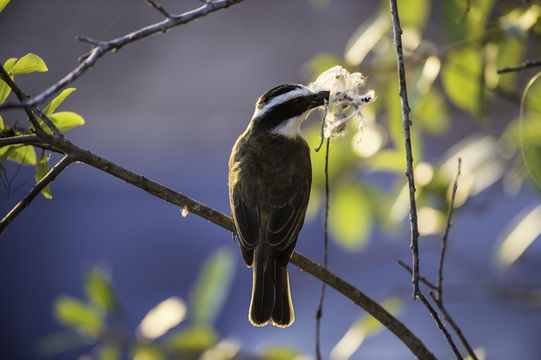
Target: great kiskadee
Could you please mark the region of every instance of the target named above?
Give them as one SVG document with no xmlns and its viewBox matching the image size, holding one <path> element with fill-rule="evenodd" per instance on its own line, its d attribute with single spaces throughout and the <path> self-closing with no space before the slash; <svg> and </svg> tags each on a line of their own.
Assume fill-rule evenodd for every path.
<svg viewBox="0 0 541 360">
<path fill-rule="evenodd" d="M 309 147 L 300 130 L 301 124 L 309 111 L 324 104 L 329 95 L 329 91 L 315 92 L 302 85 L 286 84 L 274 88 L 266 92 L 258 99 L 254 113 L 247 128 L 234 144 L 229 163 L 229 191 L 232 214 L 243 260 L 248 267 L 253 267 L 253 283 L 249 319 L 254 326 L 263 326 L 270 322 L 279 327 L 287 327 L 295 320 L 290 293 L 287 265 L 294 250 L 299 232 L 303 224 L 310 193 L 311 181 L 311 168 Z"/>
</svg>

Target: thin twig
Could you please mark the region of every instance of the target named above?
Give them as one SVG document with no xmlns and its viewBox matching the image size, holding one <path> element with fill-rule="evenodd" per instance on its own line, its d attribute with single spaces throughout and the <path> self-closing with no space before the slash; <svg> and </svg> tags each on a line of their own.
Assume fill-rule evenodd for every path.
<svg viewBox="0 0 541 360">
<path fill-rule="evenodd" d="M 437 284 L 436 291 L 438 302 L 442 302 L 443 273 L 443 269 L 444 259 L 446 251 L 447 245 L 447 240 L 450 229 L 452 225 L 452 218 L 454 210 L 454 206 L 456 193 L 458 188 L 458 180 L 461 173 L 461 158 L 458 158 L 458 164 L 457 173 L 453 185 L 448 214 L 447 223 L 444 233 L 442 237 L 442 242 L 439 260 L 438 273 L 438 280 Z"/>
<path fill-rule="evenodd" d="M 512 72 L 516 72 L 524 70 L 530 68 L 537 67 L 541 66 L 541 59 L 539 60 L 528 60 L 524 62 L 520 65 L 513 67 L 507 67 L 500 69 L 497 70 L 497 74 L 502 74 Z"/>
<path fill-rule="evenodd" d="M 145 0 L 150 6 L 162 14 L 164 17 L 168 18 L 168 19 L 172 17 L 172 15 L 166 11 L 164 7 L 161 5 L 156 3 L 152 0 Z"/>
<path fill-rule="evenodd" d="M 0 110 L 4 109 L 34 106 L 41 103 L 74 81 L 82 75 L 91 67 L 95 64 L 97 60 L 107 53 L 119 50 L 126 45 L 149 36 L 165 32 L 171 28 L 185 24 L 219 10 L 241 2 L 242 0 L 216 0 L 205 4 L 198 8 L 184 13 L 180 15 L 176 15 L 157 23 L 150 25 L 118 38 L 108 41 L 100 42 L 77 67 L 60 80 L 39 94 L 23 101 L 16 103 L 11 102 L 0 105 Z"/>
<path fill-rule="evenodd" d="M 37 195 L 49 184 L 56 178 L 58 174 L 64 170 L 70 164 L 76 160 L 72 155 L 66 155 L 37 183 L 35 184 L 29 192 L 0 222 L 0 233 L 4 230 L 19 213 L 26 208 Z"/>
<path fill-rule="evenodd" d="M 412 266 L 413 272 L 412 277 L 413 293 L 414 300 L 419 292 L 419 263 L 418 240 L 419 236 L 415 195 L 416 190 L 414 181 L 412 147 L 411 148 L 410 129 L 411 123 L 409 117 L 410 108 L 408 102 L 402 44 L 401 38 L 402 34 L 396 0 L 390 0 L 391 13 L 393 18 L 394 38 L 394 44 L 396 48 L 400 98 L 401 98 L 402 112 L 403 130 L 405 142 L 406 160 L 406 177 L 408 177 L 410 201 L 410 216 L 411 238 L 410 246 L 412 250 Z"/>
<path fill-rule="evenodd" d="M 37 108 L 33 108 L 34 111 L 47 126 L 52 132 L 54 135 L 58 136 L 63 137 L 63 135 L 56 125 L 53 122 L 47 115 Z"/>
<path fill-rule="evenodd" d="M 460 360 L 464 360 L 460 352 L 457 348 L 450 334 L 447 330 L 439 317 L 438 313 L 435 310 L 430 303 L 420 291 L 418 297 L 424 305 L 426 307 L 436 323 L 438 328 L 441 330 L 456 356 Z"/>
<path fill-rule="evenodd" d="M 471 0 L 466 0 L 466 7 L 464 11 L 457 21 L 459 22 L 463 22 L 466 18 L 471 9 Z"/>
<path fill-rule="evenodd" d="M 328 103 L 327 99 L 324 99 L 324 111 L 322 116 L 320 132 L 320 142 L 318 146 L 315 150 L 317 153 L 321 148 L 322 144 L 323 146 L 324 138 L 324 129 L 326 116 L 328 109 Z"/>
<path fill-rule="evenodd" d="M 325 204 L 324 227 L 324 267 L 328 269 L 328 224 L 329 202 L 329 188 L 328 165 L 329 158 L 330 138 L 328 138 L 326 143 L 325 166 Z M 320 327 L 321 323 L 322 313 L 325 291 L 325 282 L 322 282 L 318 308 L 316 314 L 316 355 L 318 360 L 322 359 L 321 355 L 320 346 Z"/>
<path fill-rule="evenodd" d="M 419 280 L 430 288 L 434 290 L 437 290 L 437 286 L 431 283 L 429 280 L 422 276 L 419 276 Z M 406 264 L 402 261 L 401 260 L 397 260 L 397 263 L 404 268 L 411 274 L 412 274 L 412 270 L 410 266 Z"/>
<path fill-rule="evenodd" d="M 100 45 L 100 41 L 97 40 L 89 37 L 83 36 L 77 36 L 76 35 L 75 40 L 85 43 L 95 46 L 99 46 Z"/>
</svg>

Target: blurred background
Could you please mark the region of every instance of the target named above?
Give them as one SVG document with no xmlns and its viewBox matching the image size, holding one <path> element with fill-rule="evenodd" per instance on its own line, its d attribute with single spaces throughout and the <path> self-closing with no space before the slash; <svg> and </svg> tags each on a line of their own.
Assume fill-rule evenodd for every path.
<svg viewBox="0 0 541 360">
<path fill-rule="evenodd" d="M 410 276 L 396 261 L 410 262 L 407 188 L 394 48 L 388 1 L 348 1 L 320 0 L 276 1 L 248 0 L 163 34 L 139 41 L 103 58 L 72 86 L 78 89 L 61 104 L 59 111 L 74 111 L 87 123 L 66 132 L 71 142 L 228 214 L 227 165 L 231 146 L 248 123 L 259 94 L 281 83 L 309 83 L 319 72 L 338 64 L 367 75 L 367 88 L 376 90 L 377 101 L 363 108 L 364 118 L 360 133 L 356 118 L 346 137 L 331 140 L 329 174 L 331 183 L 329 269 L 384 304 L 441 359 L 452 358 L 451 350 L 420 301 L 411 301 Z M 230 233 L 213 225 L 84 164 L 73 164 L 51 185 L 52 201 L 40 195 L 0 236 L 0 358 L 7 359 L 139 358 L 251 358 L 284 359 L 315 358 L 315 317 L 321 283 L 293 266 L 289 266 L 296 322 L 287 329 L 252 327 L 247 319 L 252 271 L 245 268 Z M 498 76 L 496 69 L 539 57 L 541 8 L 537 1 L 400 0 L 399 9 L 403 26 L 418 197 L 422 275 L 436 283 L 438 257 L 459 156 L 463 161 L 444 271 L 444 300 L 449 311 L 481 359 L 538 359 L 541 355 L 541 243 L 537 240 L 541 231 L 541 125 L 540 116 L 541 81 L 534 81 L 535 69 Z M 0 15 L 0 61 L 34 52 L 47 63 L 48 72 L 16 76 L 14 81 L 30 95 L 42 91 L 76 67 L 78 57 L 91 49 L 90 45 L 73 40 L 78 35 L 106 41 L 163 19 L 142 0 L 75 1 L 71 0 L 34 1 L 20 0 L 10 2 Z M 413 358 L 409 350 L 388 331 L 374 326 L 364 312 L 330 288 L 323 309 L 321 346 L 323 358 L 401 359 Z M 317 262 L 323 262 L 324 151 L 313 154 L 314 183 L 309 213 L 296 250 Z M 35 166 L 8 160 L 3 162 L 0 210 L 5 215 L 34 184 Z M 312 149 L 318 145 L 318 113 L 314 113 L 303 126 Z M 180 13 L 201 6 L 198 1 L 160 1 L 170 13 Z M 3 111 L 5 126 L 29 127 L 22 111 Z M 31 156 L 10 159 L 32 163 Z M 52 153 L 49 166 L 60 158 Z"/>
</svg>

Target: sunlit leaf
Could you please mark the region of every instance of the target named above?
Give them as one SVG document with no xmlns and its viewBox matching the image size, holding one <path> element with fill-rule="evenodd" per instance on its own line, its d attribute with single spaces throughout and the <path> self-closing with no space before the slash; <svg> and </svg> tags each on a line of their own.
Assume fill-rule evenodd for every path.
<svg viewBox="0 0 541 360">
<path fill-rule="evenodd" d="M 455 41 L 467 38 L 478 38 L 485 30 L 485 25 L 492 6 L 495 0 L 478 0 L 469 2 L 462 0 L 447 0 L 443 2 L 442 12 L 444 16 L 444 20 L 450 40 Z"/>
<path fill-rule="evenodd" d="M 11 92 L 11 88 L 1 79 L 0 80 L 0 104 L 2 104 Z M 17 58 L 9 58 L 4 64 L 4 69 L 5 69 L 7 73 L 9 73 L 13 67 L 13 66 L 17 60 Z M 13 76 L 9 76 L 11 77 L 12 80 Z"/>
<path fill-rule="evenodd" d="M 4 147 L 0 148 L 0 159 L 8 158 L 6 159 L 12 161 L 19 163 L 30 165 L 36 165 L 36 154 L 33 146 L 29 145 L 11 145 Z"/>
<path fill-rule="evenodd" d="M 365 244 L 372 227 L 373 216 L 370 207 L 369 201 L 360 187 L 352 185 L 338 187 L 333 193 L 330 204 L 329 221 L 329 226 L 331 233 L 339 245 L 348 250 L 355 250 L 360 249 Z"/>
<path fill-rule="evenodd" d="M 293 360 L 297 358 L 300 354 L 296 349 L 290 347 L 284 346 L 274 346 L 265 348 L 261 355 L 261 360 Z"/>
<path fill-rule="evenodd" d="M 212 327 L 205 325 L 195 325 L 186 329 L 180 330 L 169 338 L 167 342 L 167 347 L 175 352 L 186 353 L 200 353 L 214 345 L 218 338 L 217 334 Z"/>
<path fill-rule="evenodd" d="M 146 339 L 153 340 L 163 335 L 172 328 L 176 326 L 184 319 L 186 312 L 186 307 L 183 301 L 177 297 L 170 297 L 157 305 L 147 313 L 139 325 L 137 329 L 138 334 Z"/>
<path fill-rule="evenodd" d="M 214 253 L 204 264 L 202 268 L 199 276 L 190 294 L 190 315 L 194 323 L 201 324 L 209 324 L 213 323 L 223 304 L 228 294 L 234 272 L 234 264 L 235 258 L 228 249 L 224 248 Z"/>
<path fill-rule="evenodd" d="M 406 166 L 406 160 L 403 152 L 392 149 L 383 149 L 367 160 L 367 165 L 376 171 L 388 171 L 393 172 L 404 173 Z"/>
<path fill-rule="evenodd" d="M 427 206 L 418 208 L 418 227 L 420 235 L 424 236 L 427 235 L 440 234 L 443 230 L 445 219 L 443 212 L 434 208 Z"/>
<path fill-rule="evenodd" d="M 78 126 L 84 125 L 85 123 L 84 119 L 80 115 L 73 112 L 57 112 L 48 116 L 51 120 L 57 127 L 60 131 L 64 131 Z"/>
<path fill-rule="evenodd" d="M 163 360 L 167 359 L 166 355 L 165 355 L 163 350 L 159 347 L 155 345 L 149 344 L 139 344 L 134 348 L 134 353 L 133 360 Z"/>
<path fill-rule="evenodd" d="M 116 347 L 108 345 L 104 345 L 99 348 L 98 353 L 97 360 L 119 360 L 121 359 L 121 355 L 120 350 Z"/>
<path fill-rule="evenodd" d="M 400 22 L 403 27 L 409 26 L 421 29 L 423 28 L 426 22 L 430 9 L 431 1 L 427 0 L 400 0 L 398 3 L 398 9 L 400 17 Z"/>
<path fill-rule="evenodd" d="M 230 339 L 224 339 L 219 342 L 215 345 L 204 352 L 198 360 L 229 360 L 234 359 L 239 352 L 241 345 L 239 341 L 234 339 L 228 338 Z"/>
<path fill-rule="evenodd" d="M 448 113 L 445 100 L 437 89 L 432 89 L 432 90 L 421 96 L 416 103 L 412 113 L 412 118 L 421 123 L 424 130 L 433 134 L 442 134 L 449 128 L 448 117 Z"/>
<path fill-rule="evenodd" d="M 34 72 L 44 72 L 49 71 L 44 61 L 38 56 L 34 54 L 30 53 L 21 58 L 14 64 L 13 68 L 9 71 L 9 75 L 13 75 L 26 74 Z"/>
<path fill-rule="evenodd" d="M 10 1 L 11 0 L 0 0 L 0 14 L 7 5 Z"/>
<path fill-rule="evenodd" d="M 63 90 L 60 94 L 51 101 L 43 111 L 44 114 L 48 116 L 52 114 L 56 109 L 66 98 L 68 96 L 74 91 L 77 89 L 73 88 L 68 88 Z"/>
<path fill-rule="evenodd" d="M 54 316 L 58 322 L 81 334 L 86 336 L 95 337 L 99 335 L 103 329 L 104 325 L 102 316 L 96 309 L 72 297 L 62 296 L 55 301 L 54 306 Z"/>
<path fill-rule="evenodd" d="M 35 179 L 37 184 L 48 172 L 49 170 L 49 159 L 44 150 L 42 150 L 39 160 L 36 166 L 35 175 Z M 50 188 L 50 184 L 47 184 L 40 193 L 46 198 L 51 200 L 52 196 Z"/>
<path fill-rule="evenodd" d="M 98 268 L 93 268 L 85 275 L 85 291 L 90 302 L 104 313 L 112 313 L 116 307 L 116 298 L 113 290 L 111 286 L 111 282 L 109 276 L 102 270 Z"/>
<path fill-rule="evenodd" d="M 499 46 L 498 50 L 497 61 L 495 65 L 496 69 L 517 65 L 521 63 L 525 50 L 525 42 L 513 37 L 506 37 Z M 507 73 L 498 75 L 498 84 L 502 89 L 513 90 L 518 73 L 514 72 Z"/>
<path fill-rule="evenodd" d="M 392 25 L 391 20 L 387 12 L 379 12 L 361 24 L 357 30 L 353 33 L 348 42 L 345 49 L 344 58 L 347 64 L 351 66 L 358 66 L 368 54 L 388 32 Z"/>
<path fill-rule="evenodd" d="M 332 350 L 330 356 L 330 360 L 346 360 L 351 358 L 353 354 L 357 351 L 366 338 L 368 336 L 375 335 L 383 329 L 383 325 L 372 316 L 367 314 L 358 320 L 350 327 L 346 333 L 335 346 Z M 402 301 L 398 298 L 390 298 L 381 305 L 392 315 L 395 316 L 402 310 Z"/>
<path fill-rule="evenodd" d="M 4 124 L 2 116 L 0 114 L 0 130 L 3 130 L 4 128 Z"/>
<path fill-rule="evenodd" d="M 442 80 L 445 91 L 450 100 L 456 105 L 464 110 L 468 111 L 477 116 L 483 115 L 484 106 L 483 87 L 484 89 L 483 78 L 483 66 L 481 56 L 478 50 L 470 47 L 461 49 L 449 54 L 443 68 L 442 75 Z"/>
<path fill-rule="evenodd" d="M 503 268 L 507 268 L 512 265 L 541 234 L 541 204 L 534 208 L 523 211 L 511 220 L 510 224 L 504 230 L 500 236 L 500 246 L 498 247 L 497 258 L 498 262 Z"/>
</svg>

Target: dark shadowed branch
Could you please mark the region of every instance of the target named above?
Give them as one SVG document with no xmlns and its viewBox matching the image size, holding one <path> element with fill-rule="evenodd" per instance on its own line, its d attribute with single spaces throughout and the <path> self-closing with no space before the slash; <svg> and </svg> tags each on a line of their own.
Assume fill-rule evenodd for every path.
<svg viewBox="0 0 541 360">
<path fill-rule="evenodd" d="M 412 250 L 412 267 L 413 299 L 419 294 L 419 264 L 418 241 L 419 236 L 415 195 L 416 190 L 414 181 L 412 149 L 411 145 L 410 130 L 411 123 L 409 117 L 410 110 L 408 102 L 405 73 L 404 60 L 402 48 L 402 42 L 401 38 L 402 34 L 396 0 L 390 0 L 390 5 L 393 22 L 394 36 L 394 44 L 396 48 L 399 83 L 399 92 L 401 100 L 402 113 L 403 131 L 405 141 L 406 159 L 406 176 L 408 180 L 409 187 L 410 207 L 410 217 L 411 239 L 410 246 Z"/>
<path fill-rule="evenodd" d="M 497 70 L 497 74 L 502 74 L 512 72 L 516 72 L 524 70 L 535 67 L 541 67 L 541 60 L 527 60 L 520 65 L 513 67 L 507 67 L 500 69 Z"/>
<path fill-rule="evenodd" d="M 39 105 L 48 98 L 62 89 L 74 81 L 82 75 L 90 68 L 104 55 L 109 52 L 113 52 L 117 51 L 126 45 L 136 41 L 156 34 L 163 33 L 174 27 L 185 24 L 219 10 L 241 2 L 242 0 L 215 0 L 206 2 L 201 7 L 184 13 L 179 15 L 173 15 L 160 22 L 150 25 L 118 38 L 109 41 L 97 42 L 97 44 L 77 67 L 57 82 L 39 94 L 24 100 L 19 99 L 18 103 L 11 102 L 0 105 L 0 109 L 17 108 L 33 106 Z"/>
</svg>

